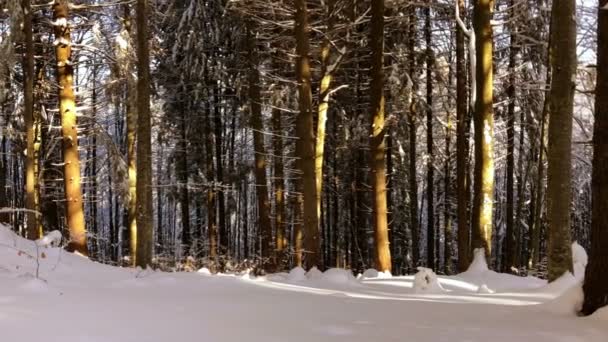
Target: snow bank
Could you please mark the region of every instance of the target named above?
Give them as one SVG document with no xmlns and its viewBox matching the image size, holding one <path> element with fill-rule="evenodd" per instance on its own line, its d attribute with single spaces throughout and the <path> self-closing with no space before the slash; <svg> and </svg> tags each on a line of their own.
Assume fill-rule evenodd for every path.
<svg viewBox="0 0 608 342">
<path fill-rule="evenodd" d="M 415 293 L 443 293 L 447 291 L 441 286 L 439 282 L 436 274 L 431 269 L 422 267 L 418 267 L 418 272 L 414 277 L 414 282 L 413 287 Z"/>
</svg>

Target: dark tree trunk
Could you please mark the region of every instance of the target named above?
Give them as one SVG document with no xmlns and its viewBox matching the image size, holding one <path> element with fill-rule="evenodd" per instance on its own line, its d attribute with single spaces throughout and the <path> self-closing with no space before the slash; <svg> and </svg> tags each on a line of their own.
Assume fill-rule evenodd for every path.
<svg viewBox="0 0 608 342">
<path fill-rule="evenodd" d="M 608 9 L 608 0 L 600 0 L 598 12 L 598 40 L 597 73 L 594 134 L 593 143 L 594 150 L 592 184 L 592 210 L 591 245 L 589 263 L 586 268 L 585 281 L 583 288 L 585 296 L 583 307 L 581 312 L 585 315 L 590 315 L 598 309 L 608 305 L 608 255 L 606 251 L 608 244 L 608 136 L 605 132 L 608 132 Z"/>
</svg>

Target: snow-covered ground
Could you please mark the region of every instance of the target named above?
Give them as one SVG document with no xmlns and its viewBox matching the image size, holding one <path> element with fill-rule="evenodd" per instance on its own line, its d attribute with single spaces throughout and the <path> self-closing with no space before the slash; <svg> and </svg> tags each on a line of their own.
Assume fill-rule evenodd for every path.
<svg viewBox="0 0 608 342">
<path fill-rule="evenodd" d="M 35 243 L 21 239 L 4 227 L 0 227 L 0 341 L 31 342 L 72 341 L 126 342 L 171 341 L 262 341 L 266 342 L 317 341 L 510 341 L 608 341 L 608 309 L 588 318 L 577 318 L 574 309 L 582 294 L 576 277 L 569 275 L 550 285 L 536 278 L 521 278 L 488 271 L 480 257 L 468 272 L 452 277 L 436 276 L 429 270 L 422 269 L 417 276 L 394 277 L 371 270 L 357 279 L 345 271 L 335 269 L 322 273 L 316 270 L 307 273 L 300 269 L 258 278 L 247 275 L 211 275 L 203 270 L 197 273 L 166 273 L 117 268 L 99 264 L 52 247 L 36 247 Z M 44 246 L 54 239 L 38 242 Z"/>
</svg>

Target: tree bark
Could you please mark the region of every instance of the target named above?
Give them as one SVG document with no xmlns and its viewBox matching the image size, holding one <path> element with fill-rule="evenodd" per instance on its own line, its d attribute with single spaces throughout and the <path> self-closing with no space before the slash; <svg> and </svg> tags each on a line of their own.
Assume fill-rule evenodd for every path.
<svg viewBox="0 0 608 342">
<path fill-rule="evenodd" d="M 286 220 L 285 197 L 284 176 L 283 153 L 283 143 L 281 135 L 283 131 L 281 113 L 280 109 L 276 108 L 278 105 L 277 96 L 275 96 L 273 102 L 275 107 L 272 111 L 273 139 L 273 153 L 275 158 L 273 167 L 274 179 L 275 220 L 275 228 L 276 232 L 275 243 L 277 264 L 282 266 L 285 262 L 285 253 L 288 246 L 288 239 L 286 235 Z"/>
<path fill-rule="evenodd" d="M 137 0 L 137 53 L 138 63 L 137 72 L 138 76 L 137 85 L 137 141 L 136 152 L 137 174 L 136 188 L 137 206 L 136 214 L 137 230 L 137 238 L 136 265 L 145 268 L 151 264 L 153 252 L 153 206 L 152 201 L 151 128 L 150 101 L 150 65 L 147 12 L 148 8 L 148 0 Z"/>
<path fill-rule="evenodd" d="M 410 227 L 412 239 L 412 262 L 415 269 L 418 265 L 420 257 L 420 250 L 419 246 L 420 240 L 419 234 L 418 203 L 417 161 L 417 100 L 415 95 L 412 98 L 409 109 L 408 122 L 409 150 L 408 190 L 409 198 L 409 203 Z M 408 71 L 413 83 L 412 86 L 412 95 L 417 93 L 418 87 L 416 72 L 416 53 L 415 49 L 416 43 L 416 34 L 417 30 L 416 25 L 416 9 L 412 8 L 409 15 L 408 36 L 408 46 L 409 60 Z"/>
<path fill-rule="evenodd" d="M 315 166 L 316 188 L 316 200 L 318 220 L 321 218 L 321 206 L 323 187 L 323 171 L 325 140 L 325 135 L 330 94 L 331 84 L 333 77 L 333 71 L 330 62 L 331 46 L 330 37 L 333 26 L 334 19 L 333 15 L 334 7 L 334 0 L 328 0 L 327 5 L 327 27 L 324 39 L 321 48 L 321 71 L 322 77 L 319 88 L 319 99 L 317 123 L 317 130 L 315 152 Z"/>
<path fill-rule="evenodd" d="M 493 8 L 493 0 L 478 0 L 474 7 L 474 25 L 476 40 L 476 54 L 477 58 L 476 71 L 476 79 L 477 95 L 475 107 L 475 159 L 474 182 L 473 225 L 473 248 L 484 248 L 487 260 L 491 260 L 494 190 L 494 145 L 493 90 L 493 35 L 491 23 Z"/>
<path fill-rule="evenodd" d="M 515 112 L 516 88 L 515 65 L 517 52 L 516 41 L 517 27 L 514 22 L 510 27 L 509 67 L 509 86 L 507 92 L 509 100 L 507 111 L 507 156 L 506 207 L 506 226 L 505 249 L 503 264 L 503 272 L 511 272 L 511 269 L 517 266 L 515 262 L 516 257 L 517 245 L 514 217 L 514 182 L 515 150 L 514 146 L 515 142 Z M 510 15 L 511 19 L 515 17 L 514 12 L 515 1 L 511 0 L 509 5 L 511 8 Z"/>
<path fill-rule="evenodd" d="M 30 0 L 22 0 L 21 4 L 24 16 L 23 23 L 23 28 L 25 44 L 25 52 L 23 60 L 24 85 L 24 121 L 26 128 L 26 142 L 27 144 L 25 164 L 25 207 L 28 211 L 26 214 L 26 224 L 27 238 L 33 240 L 38 239 L 42 233 L 37 214 L 41 209 L 38 207 L 37 194 L 36 155 L 35 150 L 34 87 L 35 75 L 34 54 L 35 56 L 33 33 L 33 15 Z"/>
<path fill-rule="evenodd" d="M 300 174 L 299 188 L 303 197 L 303 246 L 305 251 L 304 262 L 307 268 L 318 266 L 320 253 L 319 223 L 316 204 L 315 153 L 315 142 L 312 107 L 311 74 L 309 55 L 309 35 L 310 27 L 308 21 L 307 0 L 296 0 L 295 29 L 297 61 L 296 62 L 296 75 L 298 84 L 299 100 L 299 112 L 296 123 L 296 133 L 298 137 L 296 144 L 296 152 Z"/>
<path fill-rule="evenodd" d="M 425 25 L 424 29 L 425 33 L 426 53 L 426 103 L 427 157 L 427 267 L 434 270 L 436 265 L 435 246 L 435 228 L 434 195 L 434 163 L 433 140 L 433 84 L 432 80 L 433 70 L 433 55 L 431 45 L 431 18 L 430 7 L 424 8 L 425 18 Z"/>
<path fill-rule="evenodd" d="M 270 206 L 266 173 L 266 152 L 264 144 L 264 130 L 262 118 L 260 83 L 260 79 L 258 67 L 257 49 L 255 38 L 248 27 L 247 37 L 249 64 L 249 95 L 251 115 L 250 120 L 253 131 L 254 143 L 255 165 L 256 188 L 258 211 L 258 221 L 261 240 L 261 249 L 262 267 L 269 271 L 273 271 L 271 259 L 272 255 L 272 230 L 270 218 Z"/>
<path fill-rule="evenodd" d="M 55 35 L 56 42 L 55 49 L 57 64 L 57 77 L 59 88 L 59 106 L 61 121 L 63 141 L 64 179 L 66 206 L 66 217 L 69 234 L 68 250 L 75 251 L 84 255 L 88 254 L 83 202 L 81 185 L 80 162 L 78 147 L 76 102 L 73 86 L 74 71 L 71 59 L 71 29 L 69 23 L 69 0 L 56 0 L 53 6 Z"/>
<path fill-rule="evenodd" d="M 458 241 L 458 268 L 460 272 L 465 272 L 469 265 L 470 243 L 469 208 L 469 201 L 467 181 L 468 167 L 468 150 L 467 117 L 469 107 L 467 95 L 467 70 L 465 58 L 465 35 L 463 29 L 460 25 L 456 24 L 456 51 L 457 103 L 457 143 L 456 171 L 457 175 L 457 189 Z M 464 11 L 464 0 L 458 0 L 459 11 L 462 15 Z"/>
<path fill-rule="evenodd" d="M 547 155 L 548 159 L 547 180 L 547 214 L 549 234 L 548 249 L 548 275 L 549 281 L 554 281 L 568 271 L 572 271 L 572 258 L 570 230 L 571 176 L 571 153 L 573 106 L 577 60 L 576 53 L 576 19 L 575 15 L 576 5 L 576 0 L 553 1 L 552 10 L 551 39 L 552 79 L 550 92 L 549 149 Z"/>
<path fill-rule="evenodd" d="M 593 146 L 594 150 L 592 178 L 592 210 L 591 245 L 589 261 L 586 269 L 585 280 L 583 288 L 585 296 L 581 314 L 590 315 L 598 309 L 608 305 L 608 255 L 605 250 L 608 245 L 608 138 L 606 134 L 608 127 L 608 0 L 600 0 L 598 11 L 598 42 L 596 95 L 595 104 L 595 116 Z"/>
<path fill-rule="evenodd" d="M 385 104 L 383 91 L 384 83 L 384 58 L 383 54 L 384 48 L 384 0 L 372 0 L 371 7 L 371 23 L 370 46 L 372 51 L 371 64 L 371 105 L 372 123 L 370 133 L 370 163 L 373 198 L 373 211 L 375 254 L 375 263 L 377 271 L 391 271 L 391 259 L 388 235 L 386 182 L 385 147 L 385 117 L 384 108 Z"/>
</svg>

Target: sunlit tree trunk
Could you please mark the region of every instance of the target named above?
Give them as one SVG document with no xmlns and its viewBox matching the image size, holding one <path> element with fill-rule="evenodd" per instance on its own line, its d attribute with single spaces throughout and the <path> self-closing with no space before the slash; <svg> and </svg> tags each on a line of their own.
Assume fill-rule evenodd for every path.
<svg viewBox="0 0 608 342">
<path fill-rule="evenodd" d="M 576 52 L 576 0 L 571 0 L 553 1 L 552 10 L 551 39 L 551 53 L 552 75 L 550 98 L 549 140 L 548 145 L 547 193 L 548 245 L 548 275 L 549 281 L 555 280 L 568 271 L 572 271 L 572 256 L 570 240 L 571 168 L 572 119 L 577 61 Z"/>
<path fill-rule="evenodd" d="M 324 39 L 321 48 L 321 73 L 322 77 L 319 87 L 319 100 L 317 122 L 317 130 L 315 152 L 315 165 L 317 214 L 319 221 L 321 218 L 321 206 L 323 187 L 323 169 L 325 141 L 325 135 L 331 85 L 335 65 L 330 65 L 331 44 L 329 36 L 333 29 L 334 15 L 333 17 L 334 5 L 334 0 L 328 0 L 327 5 L 327 27 Z"/>
<path fill-rule="evenodd" d="M 87 242 L 81 184 L 80 165 L 78 146 L 76 105 L 73 84 L 74 71 L 71 59 L 72 46 L 71 39 L 71 29 L 69 23 L 69 0 L 55 0 L 53 8 L 55 35 L 55 49 L 57 64 L 57 78 L 59 89 L 59 106 L 61 121 L 63 141 L 64 180 L 66 207 L 66 218 L 69 231 L 69 237 L 68 249 L 87 256 Z"/>
<path fill-rule="evenodd" d="M 137 56 L 138 60 L 137 73 L 138 77 L 137 84 L 137 108 L 138 112 L 137 123 L 137 144 L 136 149 L 137 177 L 136 186 L 137 208 L 136 212 L 137 230 L 137 238 L 136 265 L 145 268 L 151 264 L 153 251 L 153 206 L 152 202 L 151 127 L 150 102 L 150 64 L 147 15 L 148 7 L 148 0 L 137 0 Z"/>
<path fill-rule="evenodd" d="M 370 44 L 372 52 L 371 73 L 371 114 L 372 123 L 370 133 L 370 162 L 373 206 L 372 204 L 374 228 L 375 256 L 376 269 L 380 271 L 391 271 L 391 259 L 388 232 L 385 151 L 385 143 L 384 96 L 383 92 L 384 82 L 384 58 L 383 54 L 384 48 L 384 0 L 372 0 L 371 9 L 371 23 Z"/>
<path fill-rule="evenodd" d="M 302 193 L 303 199 L 303 246 L 305 251 L 304 262 L 307 267 L 317 266 L 319 262 L 320 247 L 319 228 L 316 201 L 315 156 L 315 142 L 312 107 L 311 74 L 309 55 L 309 35 L 310 27 L 308 21 L 307 0 L 296 0 L 295 26 L 296 48 L 297 59 L 296 64 L 296 75 L 298 84 L 299 100 L 299 112 L 296 123 L 296 133 L 298 137 L 296 144 L 296 152 L 300 174 L 299 189 Z"/>
<path fill-rule="evenodd" d="M 592 185 L 592 217 L 590 258 L 586 269 L 585 280 L 583 288 L 585 295 L 582 314 L 588 315 L 603 307 L 608 306 L 608 255 L 606 251 L 608 244 L 608 134 L 608 81 L 608 0 L 600 0 L 598 12 L 598 36 L 597 73 L 594 132 L 593 143 L 594 151 Z"/>
<path fill-rule="evenodd" d="M 473 240 L 472 247 L 485 249 L 487 259 L 491 259 L 494 191 L 494 129 L 493 106 L 493 35 L 491 23 L 493 4 L 493 0 L 477 0 L 474 7 L 474 25 L 476 40 L 476 53 L 477 57 L 476 72 L 476 80 L 477 94 L 474 119 L 475 135 L 475 159 L 474 182 L 473 225 Z"/>
</svg>

